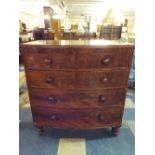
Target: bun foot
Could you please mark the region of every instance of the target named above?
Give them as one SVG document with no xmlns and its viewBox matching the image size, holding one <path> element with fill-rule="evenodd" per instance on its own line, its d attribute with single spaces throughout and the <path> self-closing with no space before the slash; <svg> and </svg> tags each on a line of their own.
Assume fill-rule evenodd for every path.
<svg viewBox="0 0 155 155">
<path fill-rule="evenodd" d="M 117 136 L 119 132 L 119 128 L 121 127 L 112 127 L 112 134 L 115 136 Z"/>
<path fill-rule="evenodd" d="M 43 126 L 36 126 L 36 129 L 39 135 L 42 135 L 43 131 Z"/>
</svg>

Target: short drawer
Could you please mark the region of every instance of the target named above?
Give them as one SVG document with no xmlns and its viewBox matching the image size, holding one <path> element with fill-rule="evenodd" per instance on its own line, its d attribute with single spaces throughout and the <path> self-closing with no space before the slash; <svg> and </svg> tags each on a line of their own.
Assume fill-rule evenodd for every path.
<svg viewBox="0 0 155 155">
<path fill-rule="evenodd" d="M 40 69 L 44 70 L 55 69 L 91 69 L 122 68 L 127 68 L 129 69 L 132 57 L 133 49 L 128 47 L 128 48 L 123 47 L 121 48 L 92 48 L 49 48 L 25 47 L 24 51 L 22 52 L 24 63 L 26 68 L 31 69 Z"/>
<path fill-rule="evenodd" d="M 27 47 L 27 48 L 25 47 L 23 52 L 22 53 L 24 63 L 26 68 L 31 69 L 40 69 L 44 70 L 55 69 L 69 69 L 77 67 L 74 65 L 76 64 L 75 59 L 75 52 L 72 52 L 70 48 L 45 48 Z"/>
<path fill-rule="evenodd" d="M 85 72 L 79 71 L 67 71 L 69 72 L 63 71 L 29 71 L 31 70 L 27 71 L 27 79 L 29 87 L 45 88 L 60 89 L 92 89 L 118 87 L 126 87 L 127 85 L 129 71 L 114 71 L 113 72 L 107 71 L 102 72 L 100 71 L 89 71 Z"/>
<path fill-rule="evenodd" d="M 74 128 L 78 129 L 95 128 L 110 127 L 108 126 L 120 125 L 121 123 L 123 113 L 123 109 L 119 107 L 112 107 L 110 108 L 92 109 L 82 110 L 72 109 L 68 110 L 54 109 L 46 109 L 40 108 L 42 109 L 37 108 L 33 109 L 33 114 L 34 122 L 37 123 L 47 126 L 49 126 L 57 128 Z"/>
<path fill-rule="evenodd" d="M 131 48 L 116 48 L 110 47 L 112 48 L 91 48 L 93 49 L 85 48 L 74 48 L 71 50 L 76 51 L 77 63 L 78 68 L 83 69 L 87 69 L 91 68 L 95 69 L 95 68 L 99 69 L 114 68 L 130 68 L 131 58 L 132 60 L 133 49 Z"/>
<path fill-rule="evenodd" d="M 30 91 L 31 105 L 34 107 L 53 108 L 82 108 L 80 109 L 87 108 L 97 108 L 107 106 L 112 106 L 110 105 L 117 106 L 123 106 L 126 94 L 126 93 L 125 89 L 117 89 L 99 90 L 93 91 L 95 90 L 89 90 L 85 91 L 81 90 L 77 91 L 73 90 L 72 91 L 68 90 L 64 91 L 60 90 L 56 90 L 42 89 L 31 88 Z"/>
</svg>

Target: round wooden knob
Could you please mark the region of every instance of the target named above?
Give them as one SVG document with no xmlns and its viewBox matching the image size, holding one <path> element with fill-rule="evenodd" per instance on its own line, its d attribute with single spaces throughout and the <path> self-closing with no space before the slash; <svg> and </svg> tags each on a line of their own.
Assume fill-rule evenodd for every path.
<svg viewBox="0 0 155 155">
<path fill-rule="evenodd" d="M 46 82 L 46 83 L 51 84 L 55 81 L 54 80 L 52 77 L 47 77 Z"/>
<path fill-rule="evenodd" d="M 107 83 L 108 82 L 108 78 L 106 77 L 102 78 L 101 79 L 102 84 L 103 83 Z"/>
<path fill-rule="evenodd" d="M 55 97 L 52 96 L 48 97 L 49 104 L 50 103 L 55 103 L 56 101 Z"/>
<path fill-rule="evenodd" d="M 104 65 L 108 64 L 110 62 L 110 58 L 104 58 L 101 60 L 101 64 Z"/>
<path fill-rule="evenodd" d="M 52 64 L 52 59 L 48 59 L 48 58 L 44 60 L 45 64 L 49 65 Z"/>
<path fill-rule="evenodd" d="M 50 115 L 50 120 L 56 120 L 57 119 L 56 115 L 52 115 L 51 117 Z"/>
<path fill-rule="evenodd" d="M 102 95 L 99 96 L 99 101 L 101 102 L 105 102 L 106 101 L 106 97 Z"/>
<path fill-rule="evenodd" d="M 98 121 L 102 122 L 103 120 L 104 122 L 104 118 L 103 114 L 99 114 L 98 117 Z"/>
</svg>

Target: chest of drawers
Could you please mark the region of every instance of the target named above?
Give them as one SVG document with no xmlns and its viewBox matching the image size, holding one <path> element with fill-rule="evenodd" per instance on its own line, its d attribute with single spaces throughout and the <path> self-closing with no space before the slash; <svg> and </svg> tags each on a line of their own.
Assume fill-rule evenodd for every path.
<svg viewBox="0 0 155 155">
<path fill-rule="evenodd" d="M 72 41 L 70 40 L 66 41 L 62 40 L 63 41 L 35 41 L 23 44 L 21 47 L 21 51 L 25 68 L 27 82 L 33 119 L 33 121 L 39 133 L 43 132 L 43 127 L 74 129 L 91 129 L 111 127 L 112 129 L 112 133 L 116 135 L 121 126 L 128 81 L 129 74 L 134 45 L 102 40 L 97 41 L 97 40 Z"/>
</svg>

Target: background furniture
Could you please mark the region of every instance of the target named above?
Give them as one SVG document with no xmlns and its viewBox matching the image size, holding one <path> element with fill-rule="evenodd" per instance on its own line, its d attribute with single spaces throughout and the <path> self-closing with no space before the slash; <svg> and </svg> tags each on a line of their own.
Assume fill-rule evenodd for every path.
<svg viewBox="0 0 155 155">
<path fill-rule="evenodd" d="M 118 42 L 106 45 L 106 41 L 102 40 L 97 40 L 92 42 L 88 40 L 60 41 L 50 41 L 46 42 L 42 41 L 22 44 L 22 54 L 25 66 L 26 75 L 31 104 L 32 115 L 34 123 L 39 133 L 42 133 L 45 126 L 57 128 L 86 129 L 102 128 L 111 127 L 114 135 L 118 134 L 119 127 L 121 126 L 125 100 L 132 57 L 134 46 L 133 44 L 125 44 Z"/>
<path fill-rule="evenodd" d="M 44 17 L 44 21 L 45 29 L 52 28 L 53 28 L 52 23 L 51 24 L 52 17 L 54 13 L 54 11 L 51 7 L 47 6 L 44 6 L 43 9 Z"/>
<path fill-rule="evenodd" d="M 117 40 L 121 38 L 122 28 L 122 26 L 101 26 L 100 34 L 100 38 L 102 38 L 110 40 Z"/>
<path fill-rule="evenodd" d="M 55 33 L 55 38 L 59 40 L 60 40 L 61 36 L 61 23 L 60 19 L 52 19 L 51 21 L 52 29 L 53 29 Z"/>
<path fill-rule="evenodd" d="M 122 28 L 122 26 L 112 26 L 112 31 L 111 40 L 117 40 L 121 38 Z"/>
<path fill-rule="evenodd" d="M 88 32 L 86 33 L 78 33 L 80 34 L 76 33 L 74 36 L 75 41 L 76 40 L 81 40 L 79 39 L 84 40 L 96 39 L 96 33 L 94 32 Z"/>
<path fill-rule="evenodd" d="M 75 32 L 62 32 L 61 35 L 61 40 L 73 40 L 74 36 L 75 36 Z"/>
<path fill-rule="evenodd" d="M 34 41 L 35 40 L 54 40 L 54 32 L 51 30 L 47 30 L 44 28 L 39 28 L 35 30 L 33 30 Z"/>
<path fill-rule="evenodd" d="M 101 26 L 100 33 L 100 38 L 102 38 L 110 40 L 111 38 L 111 36 L 112 26 Z"/>
<path fill-rule="evenodd" d="M 61 40 L 85 40 L 96 39 L 96 33 L 94 32 L 83 33 L 69 32 L 63 32 L 61 36 Z"/>
</svg>

